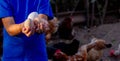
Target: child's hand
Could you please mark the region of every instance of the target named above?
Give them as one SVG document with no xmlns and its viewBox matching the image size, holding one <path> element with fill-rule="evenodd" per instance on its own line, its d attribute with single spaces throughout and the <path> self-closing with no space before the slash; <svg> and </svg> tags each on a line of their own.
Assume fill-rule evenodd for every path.
<svg viewBox="0 0 120 61">
<path fill-rule="evenodd" d="M 49 30 L 49 25 L 48 27 L 49 24 L 47 20 L 39 18 L 35 18 L 34 20 L 34 24 L 35 24 L 37 28 L 36 27 L 36 32 L 40 33 L 43 32 L 47 32 L 45 31 Z"/>
<path fill-rule="evenodd" d="M 25 20 L 25 22 L 23 24 L 22 32 L 28 37 L 32 35 L 32 33 L 33 35 L 35 31 L 35 27 L 33 21 L 32 21 L 29 19 Z"/>
<path fill-rule="evenodd" d="M 29 37 L 30 35 L 34 34 L 36 26 L 34 22 L 34 20 L 37 16 L 38 18 L 38 13 L 36 12 L 31 12 L 28 16 L 27 20 L 25 20 L 23 29 L 22 30 L 22 31 L 25 35 Z"/>
</svg>

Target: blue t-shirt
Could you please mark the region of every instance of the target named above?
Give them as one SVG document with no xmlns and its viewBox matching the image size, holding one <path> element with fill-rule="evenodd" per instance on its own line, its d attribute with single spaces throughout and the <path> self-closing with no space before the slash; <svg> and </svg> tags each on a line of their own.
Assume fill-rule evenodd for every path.
<svg viewBox="0 0 120 61">
<path fill-rule="evenodd" d="M 10 36 L 4 28 L 3 30 L 3 55 L 2 60 L 5 61 L 48 61 L 46 50 L 45 37 L 44 32 L 43 34 L 39 34 L 35 33 L 35 34 L 29 37 L 27 37 L 23 34 L 22 33 L 18 35 L 14 36 Z M 38 12 L 39 14 L 43 14 L 47 15 L 50 20 L 51 18 L 52 20 L 53 16 L 51 8 L 49 1 L 50 0 L 0 0 L 0 18 L 6 17 L 13 16 L 16 24 L 18 24 L 24 21 L 31 12 Z"/>
</svg>

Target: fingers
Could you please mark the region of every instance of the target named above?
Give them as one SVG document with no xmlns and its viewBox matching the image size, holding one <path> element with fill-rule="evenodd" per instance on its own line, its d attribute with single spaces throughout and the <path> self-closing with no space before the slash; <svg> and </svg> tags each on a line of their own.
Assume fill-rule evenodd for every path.
<svg viewBox="0 0 120 61">
<path fill-rule="evenodd" d="M 28 33 L 30 30 L 30 28 L 27 28 L 23 27 L 22 32 L 24 33 Z"/>
<path fill-rule="evenodd" d="M 46 40 L 49 41 L 51 37 L 51 34 L 50 33 L 46 35 Z"/>
<path fill-rule="evenodd" d="M 39 19 L 40 18 L 35 18 L 34 21 L 36 27 L 36 31 L 37 33 L 41 33 L 44 32 L 44 27 L 45 29 L 44 24 L 44 22 Z"/>
<path fill-rule="evenodd" d="M 36 28 L 35 29 L 37 33 L 39 33 L 43 32 L 43 23 L 36 21 L 34 21 Z"/>
<path fill-rule="evenodd" d="M 43 27 L 45 31 L 49 30 L 49 24 L 47 20 L 43 19 L 41 19 L 43 24 Z"/>
<path fill-rule="evenodd" d="M 23 33 L 28 37 L 30 37 L 33 33 L 30 28 L 25 28 L 25 26 L 22 30 L 22 34 Z"/>
<path fill-rule="evenodd" d="M 35 17 L 33 21 L 27 20 L 25 22 L 25 28 L 30 28 L 30 32 L 31 31 L 30 33 L 35 34 L 33 33 L 37 32 L 39 33 L 43 32 L 47 32 L 45 31 L 49 30 L 49 28 L 47 20 L 38 18 L 36 16 L 36 19 Z M 27 30 L 22 32 L 26 34 L 29 33 L 29 31 L 28 32 L 29 29 L 25 29 Z M 30 34 L 30 35 L 31 35 L 32 34 Z"/>
<path fill-rule="evenodd" d="M 30 31 L 24 35 L 28 36 L 26 37 L 30 37 L 32 35 L 32 31 Z"/>
<path fill-rule="evenodd" d="M 34 21 L 32 21 L 28 19 L 24 22 L 24 25 L 22 29 L 22 33 L 23 33 L 28 37 L 34 34 L 35 30 L 35 26 L 33 22 Z"/>
</svg>

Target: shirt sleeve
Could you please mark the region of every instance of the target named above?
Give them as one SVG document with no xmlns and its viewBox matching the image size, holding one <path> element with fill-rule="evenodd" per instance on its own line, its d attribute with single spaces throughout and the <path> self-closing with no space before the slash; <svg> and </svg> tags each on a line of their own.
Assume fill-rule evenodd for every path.
<svg viewBox="0 0 120 61">
<path fill-rule="evenodd" d="M 6 0 L 0 0 L 0 18 L 11 16 L 12 16 L 12 12 L 9 4 Z"/>
<path fill-rule="evenodd" d="M 43 14 L 47 15 L 49 20 L 53 19 L 53 14 L 51 6 L 49 0 L 41 0 L 39 7 L 39 12 L 38 10 L 39 14 Z"/>
</svg>

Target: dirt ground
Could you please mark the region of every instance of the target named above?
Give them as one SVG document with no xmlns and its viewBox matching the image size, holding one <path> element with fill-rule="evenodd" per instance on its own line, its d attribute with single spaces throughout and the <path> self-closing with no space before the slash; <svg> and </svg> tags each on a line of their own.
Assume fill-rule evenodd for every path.
<svg viewBox="0 0 120 61">
<path fill-rule="evenodd" d="M 110 57 L 109 53 L 111 49 L 117 49 L 118 48 L 118 44 L 120 44 L 120 27 L 119 29 L 120 25 L 120 22 L 112 24 L 106 24 L 96 27 L 94 27 L 89 29 L 88 28 L 89 32 L 86 31 L 86 29 L 81 29 L 77 27 L 74 28 L 76 32 L 77 32 L 75 36 L 77 40 L 78 39 L 80 41 L 81 45 L 85 44 L 90 42 L 91 38 L 92 38 L 91 35 L 97 38 L 105 39 L 107 43 L 112 43 L 113 47 L 112 45 L 112 48 L 106 49 L 104 51 L 103 57 L 100 59 L 103 61 L 120 61 L 120 57 Z"/>
</svg>

